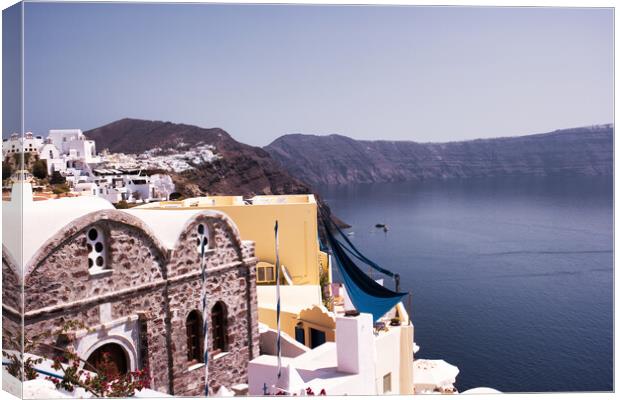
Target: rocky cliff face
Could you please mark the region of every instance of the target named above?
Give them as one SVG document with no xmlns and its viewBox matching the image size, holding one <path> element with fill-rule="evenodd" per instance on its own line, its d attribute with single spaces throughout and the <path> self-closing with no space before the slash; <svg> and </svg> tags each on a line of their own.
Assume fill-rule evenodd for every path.
<svg viewBox="0 0 620 400">
<path fill-rule="evenodd" d="M 498 177 L 505 176 L 609 176 L 613 174 L 613 125 L 598 126 L 561 130 L 548 133 L 516 137 L 441 143 L 420 143 L 408 141 L 361 141 L 338 135 L 322 136 L 296 134 L 282 136 L 264 148 L 294 176 L 310 184 L 332 184 L 386 182 L 433 179 Z"/>
<path fill-rule="evenodd" d="M 199 143 L 212 144 L 220 158 L 214 162 L 196 165 L 194 170 L 171 175 L 178 189 L 186 196 L 197 196 L 202 194 L 227 195 L 231 194 L 249 196 L 257 194 L 284 194 L 311 193 L 309 187 L 289 174 L 271 158 L 265 150 L 235 141 L 228 133 L 219 128 L 202 128 L 189 125 L 158 121 L 151 121 L 126 118 L 86 132 L 86 137 L 96 140 L 98 150 L 108 148 L 111 152 L 138 153 L 154 148 L 173 149 L 181 143 L 192 145 Z"/>
</svg>

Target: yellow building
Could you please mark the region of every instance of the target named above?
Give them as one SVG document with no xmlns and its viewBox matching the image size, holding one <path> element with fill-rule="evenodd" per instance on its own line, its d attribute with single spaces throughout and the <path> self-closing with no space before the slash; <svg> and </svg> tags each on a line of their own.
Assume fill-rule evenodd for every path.
<svg viewBox="0 0 620 400">
<path fill-rule="evenodd" d="M 179 201 L 168 201 L 145 204 L 135 208 L 152 210 L 211 209 L 224 212 L 235 222 L 243 240 L 251 240 L 255 242 L 255 254 L 258 259 L 257 270 L 259 317 L 260 322 L 272 328 L 276 328 L 275 307 L 275 245 L 274 224 L 277 219 L 279 227 L 279 254 L 281 267 L 281 326 L 283 331 L 310 347 L 315 347 L 325 341 L 335 341 L 335 315 L 324 308 L 321 284 L 321 271 L 325 274 L 323 284 L 328 286 L 331 281 L 331 272 L 328 255 L 320 250 L 318 238 L 317 213 L 317 205 L 314 195 L 288 195 L 256 196 L 245 201 L 241 196 L 212 196 L 187 199 Z"/>
</svg>

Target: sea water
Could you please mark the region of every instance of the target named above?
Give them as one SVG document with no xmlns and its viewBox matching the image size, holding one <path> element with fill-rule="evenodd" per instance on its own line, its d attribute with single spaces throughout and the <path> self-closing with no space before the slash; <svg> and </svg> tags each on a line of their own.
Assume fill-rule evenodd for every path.
<svg viewBox="0 0 620 400">
<path fill-rule="evenodd" d="M 401 275 L 401 290 L 412 292 L 412 319 L 415 326 L 415 342 L 421 347 L 415 358 L 444 359 L 460 368 L 456 384 L 460 391 L 479 386 L 489 386 L 505 392 L 582 391 L 609 391 L 613 389 L 613 184 L 611 178 L 498 179 L 351 185 L 320 187 L 319 192 L 339 217 L 352 226 L 349 238 L 370 258 Z M 388 233 L 374 227 L 377 223 L 388 224 Z M 384 284 L 393 288 L 393 282 L 387 277 Z"/>
</svg>

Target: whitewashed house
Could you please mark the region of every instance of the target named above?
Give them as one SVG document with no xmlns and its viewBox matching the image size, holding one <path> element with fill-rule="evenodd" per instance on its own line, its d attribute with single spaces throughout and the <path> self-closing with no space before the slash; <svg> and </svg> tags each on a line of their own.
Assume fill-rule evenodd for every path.
<svg viewBox="0 0 620 400">
<path fill-rule="evenodd" d="M 148 176 L 132 175 L 127 175 L 123 177 L 123 179 L 126 187 L 134 201 L 143 201 L 147 202 L 151 201 L 156 200 L 155 195 L 155 189 Z"/>
<path fill-rule="evenodd" d="M 43 144 L 43 138 L 40 136 L 34 136 L 32 132 L 27 132 L 23 137 L 17 133 L 13 133 L 8 139 L 3 139 L 2 154 L 2 161 L 11 154 L 18 153 L 31 153 L 38 154 L 39 150 Z"/>
<path fill-rule="evenodd" d="M 95 141 L 86 139 L 81 130 L 79 129 L 54 129 L 49 131 L 48 138 L 59 150 L 61 154 L 67 155 L 70 160 L 82 160 L 86 163 L 96 163 L 100 162 L 100 158 L 96 154 L 95 145 Z"/>
<path fill-rule="evenodd" d="M 62 173 L 66 171 L 67 167 L 66 162 L 61 156 L 59 149 L 52 143 L 50 139 L 46 139 L 45 143 L 41 147 L 39 150 L 39 158 L 46 161 L 48 172 L 51 175 L 54 171 L 58 171 Z"/>
</svg>

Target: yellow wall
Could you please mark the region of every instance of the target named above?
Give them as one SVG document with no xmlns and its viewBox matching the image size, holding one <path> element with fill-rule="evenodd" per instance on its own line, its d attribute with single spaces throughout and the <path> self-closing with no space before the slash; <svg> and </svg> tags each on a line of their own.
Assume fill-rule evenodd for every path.
<svg viewBox="0 0 620 400">
<path fill-rule="evenodd" d="M 292 312 L 285 310 L 281 310 L 280 319 L 280 326 L 282 331 L 286 333 L 293 338 L 295 338 L 295 327 L 298 321 L 298 317 L 297 313 Z M 276 310 L 272 308 L 264 308 L 259 306 L 258 311 L 258 318 L 260 322 L 268 326 L 273 329 L 277 329 Z"/>
<path fill-rule="evenodd" d="M 204 209 L 212 209 L 224 212 L 234 221 L 240 232 L 242 239 L 256 241 L 256 256 L 261 260 L 275 265 L 275 249 L 274 226 L 276 219 L 279 224 L 279 247 L 280 263 L 286 267 L 290 274 L 294 284 L 299 285 L 312 284 L 319 285 L 319 252 L 317 218 L 317 206 L 313 195 L 284 195 L 282 196 L 256 196 L 257 204 L 260 200 L 281 202 L 281 204 L 262 204 L 244 205 L 241 198 L 237 196 L 217 196 L 172 202 L 151 203 L 139 208 Z"/>
<path fill-rule="evenodd" d="M 319 284 L 318 246 L 316 212 L 316 204 L 288 204 L 286 205 L 263 205 L 241 206 L 211 207 L 224 212 L 235 221 L 240 232 L 242 239 L 256 241 L 256 255 L 260 260 L 275 264 L 275 248 L 274 223 L 278 219 L 279 229 L 279 249 L 280 263 L 286 267 L 290 274 L 294 284 Z"/>
<path fill-rule="evenodd" d="M 306 346 L 311 347 L 310 339 L 311 337 L 310 329 L 312 328 L 323 331 L 326 336 L 326 341 L 331 342 L 335 342 L 336 325 L 335 318 L 327 314 L 327 310 L 321 306 L 314 305 L 313 307 L 301 311 L 299 315 L 299 320 L 303 325 L 305 333 Z"/>
<path fill-rule="evenodd" d="M 295 326 L 300 322 L 303 324 L 305 335 L 306 346 L 311 347 L 310 338 L 311 338 L 310 329 L 312 328 L 323 331 L 326 337 L 326 341 L 331 342 L 335 342 L 335 332 L 336 326 L 334 317 L 327 314 L 325 309 L 318 306 L 313 306 L 303 310 L 299 314 L 285 310 L 281 310 L 280 319 L 280 324 L 281 330 L 293 338 L 295 338 Z M 260 322 L 265 324 L 273 329 L 277 329 L 276 310 L 272 308 L 264 308 L 259 305 L 258 314 Z"/>
</svg>

